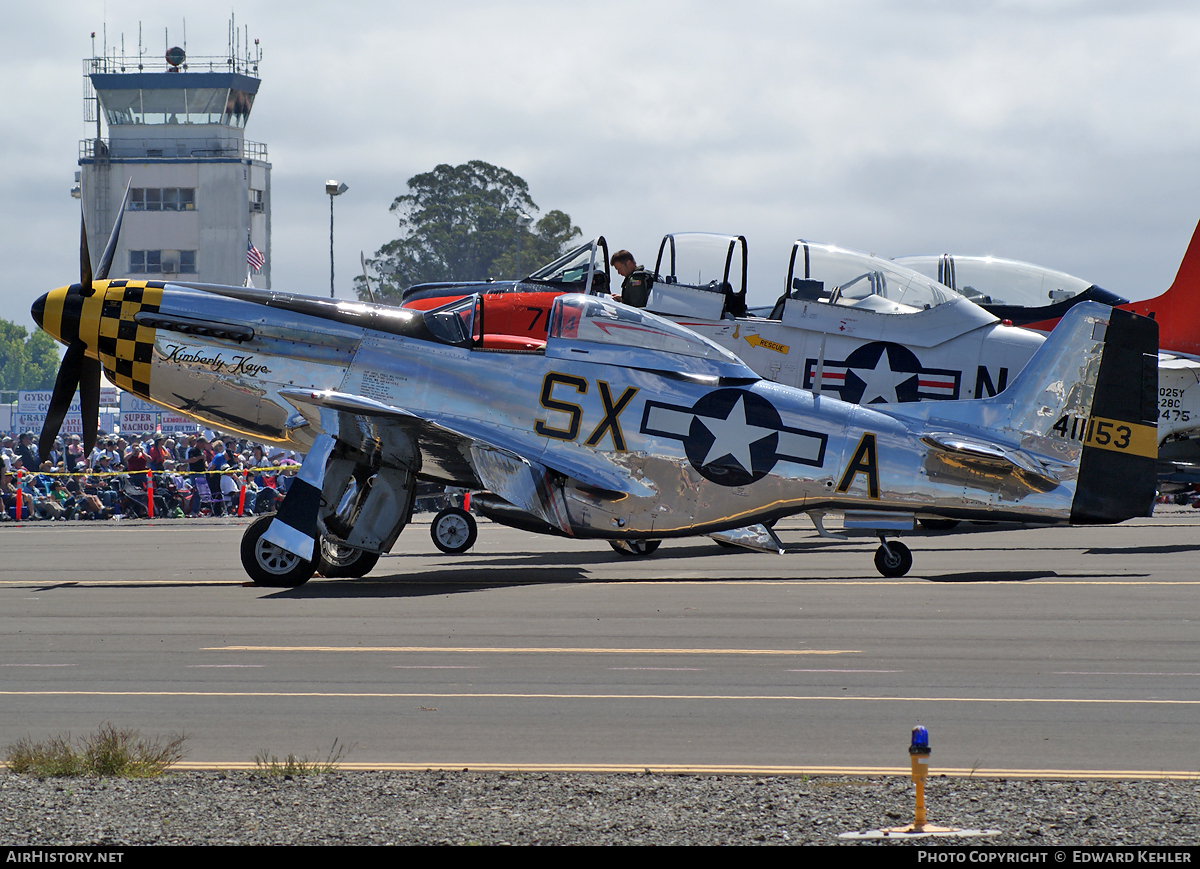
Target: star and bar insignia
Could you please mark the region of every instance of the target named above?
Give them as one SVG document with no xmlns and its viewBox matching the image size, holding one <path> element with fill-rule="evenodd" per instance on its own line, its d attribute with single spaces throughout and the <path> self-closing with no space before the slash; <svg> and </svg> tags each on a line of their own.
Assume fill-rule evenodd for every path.
<svg viewBox="0 0 1200 869">
<path fill-rule="evenodd" d="M 915 354 L 905 346 L 889 342 L 870 342 L 856 349 L 842 361 L 826 361 L 823 367 L 821 385 L 822 391 L 836 391 L 842 400 L 857 404 L 912 402 L 926 400 L 953 400 L 959 398 L 962 372 L 946 369 L 924 368 Z M 817 359 L 810 358 L 806 360 L 803 385 L 804 389 L 813 389 L 818 363 Z"/>
<path fill-rule="evenodd" d="M 704 478 L 720 485 L 733 487 L 746 485 L 765 477 L 780 460 L 819 467 L 823 464 L 827 434 L 784 426 L 776 408 L 762 396 L 742 389 L 720 389 L 705 395 L 690 408 L 653 401 L 646 402 L 640 429 L 641 433 L 683 441 L 688 460 Z"/>
</svg>

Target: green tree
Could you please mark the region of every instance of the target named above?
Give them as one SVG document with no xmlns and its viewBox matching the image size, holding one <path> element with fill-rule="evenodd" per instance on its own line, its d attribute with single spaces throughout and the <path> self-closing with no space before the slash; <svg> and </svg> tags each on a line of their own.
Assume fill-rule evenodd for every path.
<svg viewBox="0 0 1200 869">
<path fill-rule="evenodd" d="M 6 320 L 0 319 L 0 390 L 47 390 L 53 388 L 59 365 L 58 344 L 46 333 L 39 329 L 28 339 L 26 329 Z"/>
<path fill-rule="evenodd" d="M 562 254 L 581 231 L 563 211 L 551 211 L 529 227 L 518 226 L 520 213 L 534 214 L 540 210 L 529 195 L 527 182 L 508 170 L 478 160 L 457 166 L 439 164 L 433 171 L 411 177 L 406 184 L 410 192 L 397 197 L 389 210 L 397 216 L 403 236 L 382 246 L 368 263 L 380 276 L 376 299 L 398 304 L 402 291 L 413 284 L 430 281 L 470 281 L 517 278 L 517 239 L 520 243 L 521 271 L 527 273 Z M 369 298 L 361 275 L 354 282 L 359 299 Z"/>
</svg>

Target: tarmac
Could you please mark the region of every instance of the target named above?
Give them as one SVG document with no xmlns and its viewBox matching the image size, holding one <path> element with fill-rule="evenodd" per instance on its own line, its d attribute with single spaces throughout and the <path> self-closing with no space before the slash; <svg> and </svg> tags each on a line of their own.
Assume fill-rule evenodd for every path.
<svg viewBox="0 0 1200 869">
<path fill-rule="evenodd" d="M 721 548 L 706 538 L 666 541 L 651 558 L 621 558 L 605 543 L 542 537 L 481 521 L 476 547 L 461 557 L 440 554 L 419 516 L 369 576 L 355 580 L 316 579 L 293 591 L 248 585 L 237 554 L 246 519 L 0 524 L 0 746 L 22 737 L 88 733 L 105 721 L 152 736 L 185 731 L 188 769 L 246 769 L 258 753 L 324 756 L 337 739 L 347 769 L 791 775 L 890 775 L 908 770 L 908 730 L 918 722 L 929 728 L 935 775 L 1077 780 L 1200 779 L 1196 739 L 1200 700 L 1199 511 L 1162 507 L 1156 516 L 1113 527 L 1024 529 L 1014 526 L 962 526 L 954 532 L 910 534 L 914 571 L 902 579 L 882 579 L 871 562 L 876 542 L 863 536 L 848 544 L 817 537 L 806 518 L 777 526 L 788 551 L 782 557 Z"/>
</svg>

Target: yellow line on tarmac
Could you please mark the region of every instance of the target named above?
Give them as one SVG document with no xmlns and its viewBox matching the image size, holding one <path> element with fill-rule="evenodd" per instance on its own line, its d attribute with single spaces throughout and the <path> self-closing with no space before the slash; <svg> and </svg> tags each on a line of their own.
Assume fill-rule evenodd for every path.
<svg viewBox="0 0 1200 869">
<path fill-rule="evenodd" d="M 714 655 L 762 655 L 777 656 L 858 654 L 862 650 L 804 650 L 672 648 L 601 648 L 579 647 L 491 647 L 349 646 L 224 646 L 220 647 L 202 647 L 202 651 L 300 652 L 404 652 L 427 653 L 473 653 L 477 654 L 510 653 L 535 654 L 539 653 L 628 654 Z"/>
<path fill-rule="evenodd" d="M 0 580 L 0 586 L 17 586 L 22 587 L 53 588 L 67 587 L 74 588 L 85 588 L 103 586 L 121 586 L 125 587 L 162 585 L 167 586 L 189 585 L 194 586 L 245 586 L 253 584 L 243 580 L 211 580 L 199 579 L 189 575 L 182 574 L 173 579 L 149 580 L 128 579 L 124 580 L 59 579 L 54 578 L 14 580 Z"/>
<path fill-rule="evenodd" d="M 730 586 L 785 585 L 800 588 L 818 586 L 882 587 L 886 586 L 955 587 L 977 587 L 983 585 L 1024 587 L 1060 585 L 1075 586 L 1168 586 L 1187 587 L 1200 585 L 1200 581 L 1122 580 L 1075 580 L 1067 576 L 1057 579 L 1032 579 L 1026 580 L 990 579 L 982 572 L 978 579 L 941 582 L 938 575 L 902 580 L 867 579 L 851 580 L 837 580 L 801 575 L 768 579 L 682 579 L 624 580 L 594 575 L 582 580 L 531 580 L 522 584 L 599 586 L 608 585 L 661 587 L 671 585 Z M 148 580 L 138 579 L 108 580 L 63 578 L 0 580 L 0 586 L 81 589 L 112 586 L 129 588 L 159 586 L 242 587 L 274 593 L 284 589 L 261 587 L 246 580 L 207 580 L 185 573 L 171 579 Z M 407 579 L 369 578 L 349 580 L 359 586 L 369 585 L 400 586 L 445 585 L 445 579 L 427 580 L 418 575 Z M 452 584 L 459 587 L 504 585 L 512 582 L 503 576 L 491 579 L 455 579 Z M 348 581 L 319 579 L 312 584 Z"/>
<path fill-rule="evenodd" d="M 853 702 L 1041 704 L 1100 705 L 1200 706 L 1200 700 L 1169 699 L 970 697 L 920 697 L 855 695 L 685 694 L 552 693 L 546 692 L 398 692 L 247 691 L 233 692 L 209 691 L 133 691 L 43 690 L 0 690 L 0 697 L 63 697 L 68 696 L 111 697 L 286 698 L 375 699 L 505 699 L 582 700 L 735 701 L 739 702 L 768 701 L 809 702 L 814 701 Z"/>
<path fill-rule="evenodd" d="M 895 776 L 907 778 L 912 774 L 908 767 L 861 766 L 787 766 L 679 764 L 624 764 L 486 763 L 467 761 L 453 763 L 442 760 L 429 762 L 387 763 L 337 763 L 339 771 L 440 772 L 600 774 L 718 775 L 751 776 Z M 1008 769 L 980 768 L 934 768 L 934 774 L 957 778 L 991 779 L 995 778 L 1079 780 L 1177 780 L 1192 781 L 1200 779 L 1200 770 L 1132 770 Z M 182 762 L 172 767 L 181 770 L 255 770 L 256 763 L 239 762 Z"/>
<path fill-rule="evenodd" d="M 1074 580 L 1068 575 L 1056 580 L 989 580 L 987 574 L 981 573 L 978 580 L 955 580 L 951 582 L 942 582 L 942 577 L 935 574 L 910 580 L 823 580 L 817 576 L 782 576 L 774 580 L 609 580 L 602 577 L 588 580 L 584 585 L 599 585 L 603 583 L 626 586 L 678 586 L 695 585 L 707 587 L 714 586 L 775 586 L 786 585 L 801 588 L 808 586 L 920 586 L 936 588 L 972 587 L 989 585 L 1014 587 L 1035 586 L 1200 586 L 1200 580 Z M 460 585 L 471 585 L 467 582 Z"/>
</svg>

